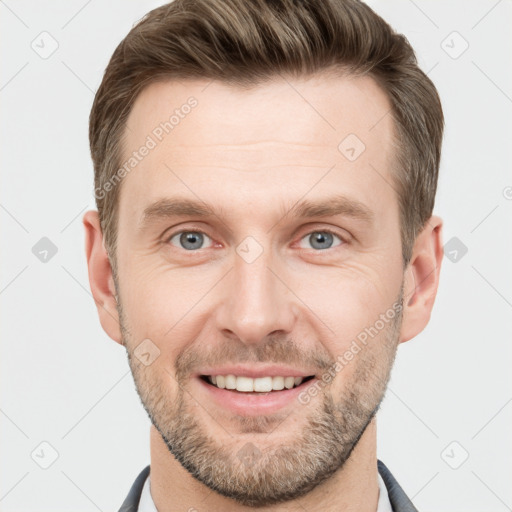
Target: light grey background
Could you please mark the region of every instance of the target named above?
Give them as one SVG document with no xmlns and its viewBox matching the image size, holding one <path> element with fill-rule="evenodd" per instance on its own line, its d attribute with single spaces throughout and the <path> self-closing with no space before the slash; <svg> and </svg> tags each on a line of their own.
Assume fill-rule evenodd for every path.
<svg viewBox="0 0 512 512">
<path fill-rule="evenodd" d="M 88 117 L 94 94 L 113 49 L 142 15 L 163 2 L 77 0 L 56 2 L 0 0 L 1 74 L 0 78 L 2 182 L 0 193 L 1 254 L 0 297 L 2 338 L 0 416 L 1 440 L 0 511 L 117 511 L 136 475 L 149 461 L 149 422 L 136 394 L 123 349 L 102 331 L 90 292 L 84 251 L 83 212 L 94 207 L 93 174 L 88 145 Z M 512 298 L 511 245 L 512 177 L 510 170 L 512 135 L 511 1 L 466 1 L 374 0 L 369 4 L 413 43 L 421 65 L 440 90 L 446 117 L 446 134 L 435 213 L 445 219 L 444 243 L 456 238 L 444 259 L 440 287 L 430 323 L 418 337 L 400 346 L 390 385 L 378 417 L 378 457 L 386 463 L 420 511 L 511 511 L 512 442 L 511 321 Z M 57 247 L 57 254 L 42 263 L 31 250 L 45 236 Z M 51 56 L 44 55 L 56 40 L 58 47 Z M 45 470 L 39 466 L 52 463 L 52 449 L 59 457 Z"/>
</svg>

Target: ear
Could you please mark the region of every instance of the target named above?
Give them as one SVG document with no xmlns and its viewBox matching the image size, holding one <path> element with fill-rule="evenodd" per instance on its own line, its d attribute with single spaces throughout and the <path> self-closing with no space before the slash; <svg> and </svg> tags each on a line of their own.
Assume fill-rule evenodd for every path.
<svg viewBox="0 0 512 512">
<path fill-rule="evenodd" d="M 442 234 L 443 220 L 437 216 L 432 216 L 427 222 L 415 241 L 410 262 L 407 267 L 405 272 L 403 312 L 403 318 L 400 336 L 400 343 L 405 342 L 419 334 L 429 322 L 438 287 L 441 265 L 443 257 Z"/>
<path fill-rule="evenodd" d="M 85 228 L 85 246 L 91 292 L 95 301 L 101 325 L 108 336 L 118 343 L 122 344 L 122 339 L 117 308 L 116 293 L 110 262 L 104 246 L 103 235 L 101 229 L 98 212 L 93 210 L 85 212 L 83 219 L 83 223 Z"/>
</svg>

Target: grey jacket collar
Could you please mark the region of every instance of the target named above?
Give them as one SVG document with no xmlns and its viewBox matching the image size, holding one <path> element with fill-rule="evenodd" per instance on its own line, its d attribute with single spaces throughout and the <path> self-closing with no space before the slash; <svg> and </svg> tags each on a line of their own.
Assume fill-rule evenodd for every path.
<svg viewBox="0 0 512 512">
<path fill-rule="evenodd" d="M 387 487 L 390 502 L 394 512 L 419 512 L 417 510 L 383 462 L 378 459 L 378 470 Z M 137 512 L 143 486 L 150 472 L 150 465 L 147 465 L 137 477 L 119 511 L 120 512 Z"/>
<path fill-rule="evenodd" d="M 382 461 L 378 460 L 378 471 L 385 483 L 388 493 L 390 503 L 394 512 L 418 512 L 417 508 L 416 508 L 395 479 L 389 470 Z"/>
</svg>

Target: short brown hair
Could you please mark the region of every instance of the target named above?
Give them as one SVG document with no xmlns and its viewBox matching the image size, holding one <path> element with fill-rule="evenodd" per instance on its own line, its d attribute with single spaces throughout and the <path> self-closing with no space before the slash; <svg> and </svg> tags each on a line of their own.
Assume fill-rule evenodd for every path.
<svg viewBox="0 0 512 512">
<path fill-rule="evenodd" d="M 432 214 L 436 191 L 444 121 L 440 100 L 434 85 L 425 73 L 419 69 L 413 49 L 403 35 L 395 33 L 391 27 L 365 4 L 357 0 L 175 0 L 170 3 L 150 11 L 132 29 L 114 51 L 96 95 L 90 116 L 89 134 L 92 159 L 94 164 L 96 198 L 101 227 L 115 277 L 116 273 L 117 221 L 120 186 L 106 187 L 119 169 L 123 148 L 122 144 L 127 118 L 138 95 L 148 84 L 166 78 L 214 79 L 241 87 L 253 87 L 282 73 L 302 77 L 333 69 L 345 70 L 348 74 L 372 76 L 386 93 L 391 103 L 395 129 L 396 169 L 393 175 L 394 187 L 398 194 L 403 264 L 408 265 L 416 237 Z"/>
</svg>

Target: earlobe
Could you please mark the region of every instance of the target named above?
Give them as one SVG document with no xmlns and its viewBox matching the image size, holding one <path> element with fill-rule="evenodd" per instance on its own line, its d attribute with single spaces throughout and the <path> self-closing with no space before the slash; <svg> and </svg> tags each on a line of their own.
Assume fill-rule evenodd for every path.
<svg viewBox="0 0 512 512">
<path fill-rule="evenodd" d="M 97 211 L 91 210 L 84 213 L 83 222 L 85 230 L 85 247 L 88 269 L 90 287 L 95 302 L 102 327 L 109 337 L 122 345 L 122 339 L 117 308 L 116 292 L 112 275 L 112 270 L 106 249 Z"/>
<path fill-rule="evenodd" d="M 443 220 L 437 216 L 432 216 L 426 223 L 424 228 L 417 237 L 414 245 L 411 260 L 405 272 L 404 285 L 403 318 L 400 338 L 400 342 L 405 342 L 419 334 L 428 324 L 437 292 L 443 255 L 442 238 L 442 232 Z"/>
</svg>

